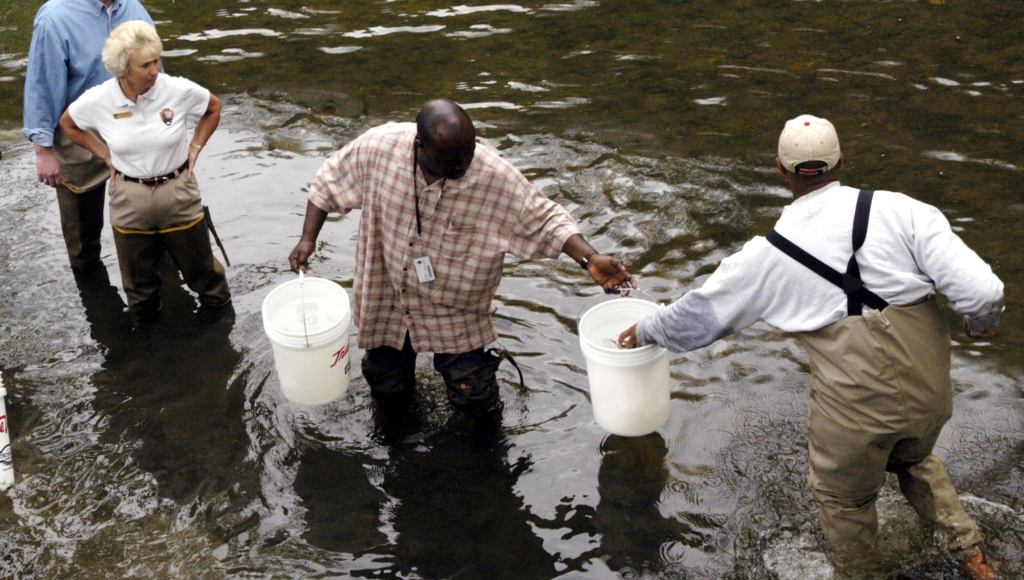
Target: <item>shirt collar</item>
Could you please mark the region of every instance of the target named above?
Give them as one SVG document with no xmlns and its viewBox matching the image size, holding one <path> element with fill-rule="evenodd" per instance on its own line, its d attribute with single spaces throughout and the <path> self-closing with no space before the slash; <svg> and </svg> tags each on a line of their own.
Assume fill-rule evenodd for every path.
<svg viewBox="0 0 1024 580">
<path fill-rule="evenodd" d="M 794 201 L 791 205 L 795 205 L 808 200 L 816 199 L 821 196 L 826 192 L 831 191 L 841 186 L 840 181 L 832 181 L 826 185 L 809 193 L 802 196 Z"/>
<path fill-rule="evenodd" d="M 119 81 L 116 77 L 113 80 L 114 84 L 113 91 L 113 96 L 116 106 L 121 107 L 132 107 L 136 105 L 124 94 Z"/>
<path fill-rule="evenodd" d="M 105 7 L 102 0 L 89 0 L 93 6 L 96 12 L 94 13 L 98 16 L 102 14 Z M 123 4 L 123 0 L 114 0 L 111 4 L 110 10 L 111 14 L 117 13 L 121 8 Z"/>
</svg>

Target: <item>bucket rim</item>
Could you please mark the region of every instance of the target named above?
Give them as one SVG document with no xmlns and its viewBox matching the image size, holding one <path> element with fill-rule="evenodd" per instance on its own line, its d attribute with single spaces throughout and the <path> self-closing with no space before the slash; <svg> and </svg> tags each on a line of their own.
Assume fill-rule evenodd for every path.
<svg viewBox="0 0 1024 580">
<path fill-rule="evenodd" d="M 307 276 L 302 279 L 296 278 L 281 283 L 276 286 L 264 297 L 260 307 L 263 328 L 266 335 L 287 348 L 316 348 L 332 341 L 341 336 L 349 333 L 353 316 L 350 300 L 346 289 L 336 282 L 325 278 Z M 281 329 L 270 321 L 268 310 L 281 295 L 293 291 L 301 283 L 310 284 L 324 288 L 330 288 L 337 291 L 338 295 L 337 299 L 344 305 L 345 312 L 338 324 L 333 327 L 308 333 L 300 332 L 291 332 Z M 291 346 L 296 342 L 303 342 L 301 347 Z M 308 340 L 309 346 L 304 345 Z M 281 344 L 284 341 L 290 344 Z M 312 345 L 316 342 L 317 346 Z"/>
<path fill-rule="evenodd" d="M 581 343 L 585 343 L 587 347 L 603 353 L 615 356 L 637 356 L 665 349 L 656 344 L 649 344 L 630 349 L 614 348 L 602 345 L 586 337 L 582 331 L 583 322 L 597 310 L 626 302 L 645 307 L 652 306 L 651 313 L 663 307 L 657 303 L 649 300 L 631 297 L 620 297 L 610 300 L 606 300 L 592 306 L 582 313 L 577 321 L 577 330 Z"/>
</svg>

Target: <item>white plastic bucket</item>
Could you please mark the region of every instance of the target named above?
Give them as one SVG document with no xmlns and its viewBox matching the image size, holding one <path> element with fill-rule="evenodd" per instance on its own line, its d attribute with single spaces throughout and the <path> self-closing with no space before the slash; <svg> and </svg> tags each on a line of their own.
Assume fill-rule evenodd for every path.
<svg viewBox="0 0 1024 580">
<path fill-rule="evenodd" d="M 658 310 L 659 306 L 652 302 L 630 298 L 619 298 L 595 305 L 581 316 L 578 327 L 581 349 L 585 358 L 595 421 L 605 430 L 612 434 L 626 436 L 642 436 L 655 431 L 665 423 L 668 417 L 670 396 L 668 355 L 665 349 L 653 344 L 632 349 L 620 349 L 617 344 L 618 335 L 633 324 Z"/>
<path fill-rule="evenodd" d="M 313 277 L 304 277 L 280 284 L 266 296 L 262 304 L 263 327 L 271 343 L 282 392 L 291 401 L 302 404 L 317 405 L 333 401 L 347 390 L 350 380 L 349 330 L 352 318 L 348 295 L 340 286 L 329 280 Z"/>
</svg>

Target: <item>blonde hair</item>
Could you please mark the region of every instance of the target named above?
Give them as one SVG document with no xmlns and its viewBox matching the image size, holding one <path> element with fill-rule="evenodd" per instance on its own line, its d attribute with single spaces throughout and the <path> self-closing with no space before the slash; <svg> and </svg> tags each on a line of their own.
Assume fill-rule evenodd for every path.
<svg viewBox="0 0 1024 580">
<path fill-rule="evenodd" d="M 116 78 L 123 78 L 127 74 L 130 64 L 130 58 L 133 53 L 140 53 L 146 57 L 158 58 L 162 51 L 162 43 L 154 27 L 145 21 L 137 20 L 131 20 L 117 26 L 109 35 L 104 44 L 102 52 L 102 59 L 105 66 Z"/>
</svg>

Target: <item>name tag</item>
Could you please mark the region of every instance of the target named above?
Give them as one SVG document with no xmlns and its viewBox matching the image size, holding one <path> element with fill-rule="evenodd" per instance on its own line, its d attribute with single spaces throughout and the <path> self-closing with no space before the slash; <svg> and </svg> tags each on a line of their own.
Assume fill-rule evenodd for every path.
<svg viewBox="0 0 1024 580">
<path fill-rule="evenodd" d="M 431 282 L 436 278 L 430 260 L 429 256 L 425 256 L 414 259 L 414 263 L 419 283 Z"/>
<path fill-rule="evenodd" d="M 113 114 L 113 118 L 116 119 L 121 119 L 128 118 L 132 116 L 132 112 L 128 111 L 124 111 L 126 112 L 118 112 Z"/>
</svg>

